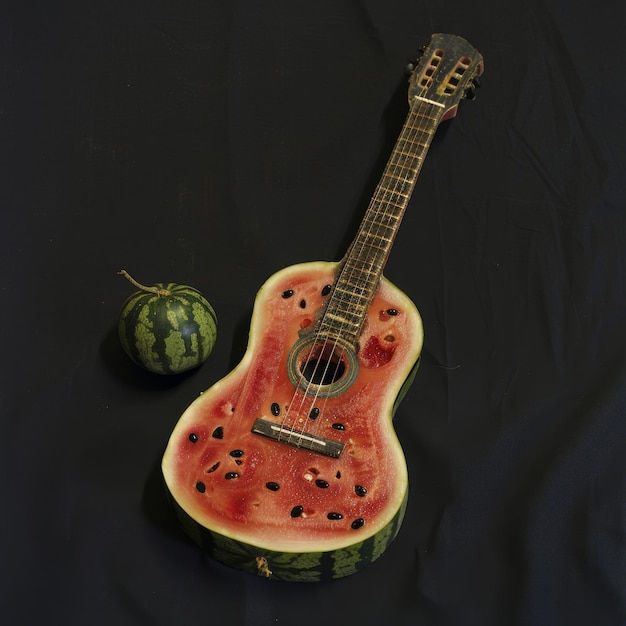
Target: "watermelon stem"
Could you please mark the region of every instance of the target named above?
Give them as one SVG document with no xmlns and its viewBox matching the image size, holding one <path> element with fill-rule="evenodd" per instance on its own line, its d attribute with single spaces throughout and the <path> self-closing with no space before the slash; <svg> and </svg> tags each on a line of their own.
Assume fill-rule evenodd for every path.
<svg viewBox="0 0 626 626">
<path fill-rule="evenodd" d="M 169 290 L 152 286 L 146 286 L 136 281 L 126 270 L 122 269 L 118 273 L 126 278 L 136 287 L 141 290 L 148 292 L 153 293 L 159 296 L 169 296 L 171 292 Z"/>
</svg>

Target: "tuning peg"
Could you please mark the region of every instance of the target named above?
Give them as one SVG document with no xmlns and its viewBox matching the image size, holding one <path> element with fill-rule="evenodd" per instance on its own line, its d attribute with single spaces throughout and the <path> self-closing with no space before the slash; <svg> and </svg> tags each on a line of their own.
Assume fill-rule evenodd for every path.
<svg viewBox="0 0 626 626">
<path fill-rule="evenodd" d="M 481 83 L 479 77 L 475 76 L 472 80 L 470 85 L 466 89 L 464 95 L 465 99 L 474 100 L 476 96 L 476 89 L 481 88 Z"/>
<path fill-rule="evenodd" d="M 408 63 L 405 69 L 406 76 L 411 75 L 427 48 L 427 45 L 422 45 L 418 50 L 418 52 L 414 61 Z"/>
</svg>

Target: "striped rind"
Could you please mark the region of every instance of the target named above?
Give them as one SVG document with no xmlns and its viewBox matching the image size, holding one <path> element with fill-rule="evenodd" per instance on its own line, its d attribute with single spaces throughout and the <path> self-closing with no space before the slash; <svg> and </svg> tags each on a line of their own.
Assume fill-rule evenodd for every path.
<svg viewBox="0 0 626 626">
<path fill-rule="evenodd" d="M 166 486 L 170 503 L 183 530 L 197 545 L 218 561 L 235 568 L 264 577 L 287 582 L 317 582 L 337 579 L 354 574 L 381 557 L 400 530 L 407 503 L 406 495 L 400 508 L 388 524 L 375 534 L 360 542 L 333 551 L 283 552 L 270 550 L 239 541 L 205 528 L 187 514 L 170 494 Z"/>
<path fill-rule="evenodd" d="M 157 374 L 177 374 L 197 367 L 207 359 L 215 344 L 217 336 L 217 319 L 214 309 L 199 291 L 187 286 L 170 283 L 166 285 L 159 283 L 154 286 L 171 292 L 168 296 L 160 296 L 149 292 L 139 291 L 131 295 L 124 304 L 119 317 L 118 332 L 122 346 L 130 358 L 139 365 Z"/>
</svg>

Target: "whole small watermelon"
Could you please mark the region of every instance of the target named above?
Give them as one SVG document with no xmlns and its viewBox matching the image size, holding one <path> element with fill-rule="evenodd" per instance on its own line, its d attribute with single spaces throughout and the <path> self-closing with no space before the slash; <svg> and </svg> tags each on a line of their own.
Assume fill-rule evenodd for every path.
<svg viewBox="0 0 626 626">
<path fill-rule="evenodd" d="M 212 306 L 198 290 L 190 286 L 173 283 L 157 283 L 149 287 L 136 282 L 124 269 L 119 272 L 139 289 L 126 300 L 119 315 L 118 330 L 120 341 L 125 352 L 136 364 L 154 373 L 166 375 L 177 374 L 197 367 L 206 361 L 213 349 L 217 336 L 217 316 Z"/>
</svg>

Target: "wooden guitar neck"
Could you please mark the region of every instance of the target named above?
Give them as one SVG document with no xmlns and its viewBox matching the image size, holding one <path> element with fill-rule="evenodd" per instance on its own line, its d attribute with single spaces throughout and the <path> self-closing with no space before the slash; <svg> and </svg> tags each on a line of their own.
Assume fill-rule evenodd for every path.
<svg viewBox="0 0 626 626">
<path fill-rule="evenodd" d="M 445 111 L 443 105 L 419 97 L 415 97 L 403 127 L 355 237 L 342 261 L 335 286 L 319 328 L 322 334 L 333 337 L 338 335 L 355 345 L 359 336 L 372 299 L 381 277 L 394 240 L 437 127 Z"/>
</svg>

